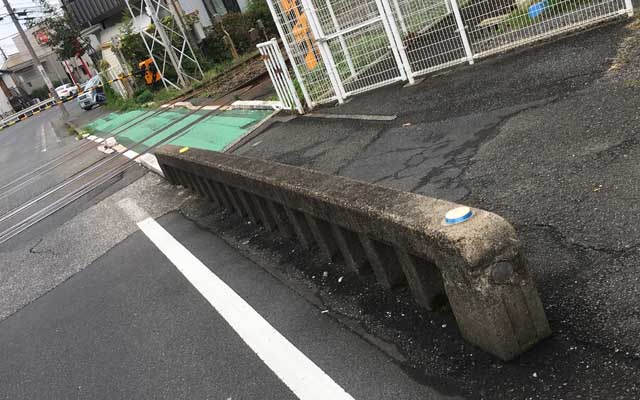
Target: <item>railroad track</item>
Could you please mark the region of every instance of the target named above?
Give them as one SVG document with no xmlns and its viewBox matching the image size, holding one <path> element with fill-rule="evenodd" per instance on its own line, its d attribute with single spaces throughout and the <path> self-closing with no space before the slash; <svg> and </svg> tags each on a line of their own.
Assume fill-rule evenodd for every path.
<svg viewBox="0 0 640 400">
<path fill-rule="evenodd" d="M 250 90 L 255 83 L 255 78 L 228 90 L 216 97 L 205 102 L 169 125 L 151 133 L 139 141 L 131 145 L 129 149 L 134 150 L 143 143 L 183 120 L 203 111 L 195 120 L 150 147 L 137 151 L 138 155 L 132 158 L 121 157 L 119 153 L 114 153 L 79 171 L 34 197 L 0 216 L 0 244 L 13 238 L 39 222 L 96 189 L 107 186 L 134 166 L 138 158 L 160 146 L 183 135 L 192 127 L 204 120 L 223 112 L 224 106 L 213 110 L 205 110 L 206 107 L 223 99 L 233 93 L 242 94 Z M 89 141 L 14 179 L 0 188 L 0 201 L 33 182 L 63 164 L 75 159 L 87 151 L 95 151 L 95 142 Z M 165 107 L 158 109 L 151 114 L 141 118 L 137 117 L 111 133 L 115 137 L 141 122 L 148 117 L 166 112 L 172 108 Z M 176 99 L 169 104 L 176 103 L 204 92 L 206 88 L 202 89 Z M 225 100 L 224 105 L 230 105 L 234 100 Z"/>
</svg>

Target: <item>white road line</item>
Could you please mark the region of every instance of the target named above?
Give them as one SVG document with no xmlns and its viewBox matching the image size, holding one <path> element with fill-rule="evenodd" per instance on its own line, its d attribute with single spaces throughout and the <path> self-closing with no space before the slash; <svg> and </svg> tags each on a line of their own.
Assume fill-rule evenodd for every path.
<svg viewBox="0 0 640 400">
<path fill-rule="evenodd" d="M 132 159 L 138 156 L 140 154 L 132 150 L 127 150 L 122 154 L 126 157 L 130 159 Z"/>
<path fill-rule="evenodd" d="M 54 128 L 53 127 L 52 123 L 49 121 L 48 123 L 47 121 L 48 128 L 49 126 L 49 131 L 52 133 L 56 140 L 57 145 L 58 144 L 62 141 L 61 140 L 56 133 Z"/>
<path fill-rule="evenodd" d="M 362 120 L 367 121 L 392 121 L 396 119 L 398 115 L 375 115 L 353 114 L 332 114 L 312 113 L 308 113 L 303 115 L 303 117 L 310 118 L 338 119 Z"/>
<path fill-rule="evenodd" d="M 40 126 L 41 144 L 41 152 L 46 152 L 47 150 L 46 143 L 46 139 L 45 124 L 44 124 Z"/>
<path fill-rule="evenodd" d="M 244 341 L 291 390 L 300 400 L 354 400 L 349 394 L 275 329 L 246 302 L 210 270 L 186 248 L 173 237 L 152 218 L 147 218 L 138 223 L 139 227 L 156 246 L 178 269 L 232 327 Z"/>
</svg>

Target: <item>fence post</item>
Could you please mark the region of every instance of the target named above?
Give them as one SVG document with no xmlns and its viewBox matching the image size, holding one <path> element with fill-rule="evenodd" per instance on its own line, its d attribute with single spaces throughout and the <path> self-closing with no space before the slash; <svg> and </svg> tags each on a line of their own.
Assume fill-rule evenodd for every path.
<svg viewBox="0 0 640 400">
<path fill-rule="evenodd" d="M 274 0 L 267 0 L 267 3 L 274 20 L 276 27 L 281 38 L 287 54 L 292 66 L 294 73 L 299 84 L 305 100 L 305 101 L 311 110 L 315 105 L 310 96 L 306 87 L 305 83 L 299 70 L 296 62 L 288 42 L 287 37 L 281 25 L 279 16 L 272 2 Z"/>
<path fill-rule="evenodd" d="M 473 54 L 471 49 L 464 24 L 461 17 L 460 10 L 458 5 L 457 0 L 449 0 L 450 2 L 462 41 L 466 56 L 467 60 L 471 65 L 474 64 Z"/>
<path fill-rule="evenodd" d="M 283 74 L 285 81 L 287 87 L 289 92 L 289 96 L 292 98 L 293 104 L 299 113 L 301 114 L 303 113 L 303 109 L 294 86 L 290 76 L 285 62 L 279 49 L 277 40 L 273 39 L 271 41 L 272 45 L 271 49 L 270 49 L 277 59 L 277 63 L 279 64 Z"/>
<path fill-rule="evenodd" d="M 625 0 L 625 4 L 628 16 L 631 17 L 634 15 L 634 11 L 633 7 L 632 0 Z"/>
<path fill-rule="evenodd" d="M 398 0 L 393 0 L 394 6 L 398 17 L 398 21 L 402 30 L 403 34 L 408 34 L 408 30 L 401 11 Z"/>
<path fill-rule="evenodd" d="M 346 41 L 344 35 L 340 34 L 338 37 L 345 57 L 347 63 L 351 74 L 351 76 L 355 76 L 356 72 Z M 332 6 L 330 0 L 326 0 L 327 9 L 329 13 L 336 31 L 336 32 L 340 32 L 340 28 L 339 23 L 335 14 Z"/>
<path fill-rule="evenodd" d="M 388 0 L 376 0 L 385 28 L 389 34 L 389 40 L 396 60 L 402 68 L 400 70 L 403 76 L 408 80 L 409 84 L 415 84 L 414 75 L 404 48 L 404 43 L 398 31 L 396 22 L 393 16 L 393 12 L 389 4 Z"/>
<path fill-rule="evenodd" d="M 283 83 L 278 74 L 278 68 L 282 69 L 275 61 L 273 56 L 270 51 L 269 47 L 273 45 L 273 41 L 269 41 L 256 45 L 264 61 L 265 66 L 270 76 L 274 88 L 283 108 L 293 108 L 293 102 L 285 88 Z"/>
<path fill-rule="evenodd" d="M 322 57 L 330 79 L 334 88 L 334 90 L 337 99 L 340 104 L 344 103 L 344 99 L 346 94 L 334 60 L 330 50 L 322 32 L 320 25 L 315 14 L 315 10 L 309 0 L 300 0 L 305 14 L 309 23 L 310 28 L 314 36 Z"/>
</svg>

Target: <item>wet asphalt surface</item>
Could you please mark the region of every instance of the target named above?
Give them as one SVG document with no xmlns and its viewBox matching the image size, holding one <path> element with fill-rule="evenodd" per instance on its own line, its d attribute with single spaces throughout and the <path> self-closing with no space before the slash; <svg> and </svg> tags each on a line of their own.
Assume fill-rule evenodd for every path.
<svg viewBox="0 0 640 400">
<path fill-rule="evenodd" d="M 637 223 L 638 165 L 637 119 L 640 106 L 640 32 L 618 24 L 439 74 L 411 88 L 390 87 L 355 98 L 341 107 L 326 107 L 316 112 L 398 115 L 395 121 L 381 122 L 302 118 L 276 123 L 240 148 L 237 153 L 315 169 L 484 208 L 501 214 L 516 225 L 555 335 L 512 363 L 502 363 L 464 342 L 447 307 L 432 313 L 417 309 L 405 287 L 386 293 L 375 284 L 373 276 L 355 277 L 291 241 L 284 240 L 167 184 L 137 168 L 112 184 L 3 245 L 0 308 L 3 360 L 0 397 L 11 398 L 228 398 L 286 398 L 290 394 L 237 339 L 136 229 L 115 203 L 125 199 L 137 202 L 171 231 L 290 338 L 298 343 L 360 398 L 416 398 L 452 396 L 474 399 L 639 399 L 640 362 Z M 167 214 L 179 207 L 182 214 Z"/>
<path fill-rule="evenodd" d="M 483 208 L 505 216 L 518 230 L 524 251 L 537 284 L 555 335 L 513 363 L 503 364 L 462 343 L 449 312 L 427 313 L 415 310 L 405 293 L 380 293 L 365 280 L 349 287 L 318 279 L 320 271 L 334 268 L 291 244 L 228 221 L 234 217 L 219 215 L 209 227 L 239 243 L 255 242 L 247 251 L 267 259 L 284 273 L 303 282 L 339 315 L 355 320 L 357 325 L 399 351 L 391 352 L 416 378 L 470 398 L 629 398 L 640 398 L 640 280 L 639 183 L 640 39 L 639 26 L 626 21 L 451 70 L 431 77 L 414 87 L 393 86 L 362 95 L 339 107 L 327 106 L 317 113 L 397 115 L 397 119 L 389 122 L 319 119 L 300 117 L 285 123 L 276 122 L 235 152 L 239 154 L 305 167 Z"/>
<path fill-rule="evenodd" d="M 175 211 L 182 204 L 202 205 L 198 212 L 212 209 L 184 189 L 175 187 L 153 173 L 146 173 L 139 180 L 127 175 L 108 189 L 87 198 L 54 217 L 45 225 L 36 225 L 18 243 L 0 245 L 0 357 L 6 361 L 0 364 L 0 399 L 121 399 L 144 398 L 181 399 L 292 399 L 297 397 L 265 364 L 156 246 L 137 227 L 136 209 L 153 218 L 246 301 L 277 330 L 357 399 L 391 398 L 400 399 L 454 399 L 406 374 L 402 366 L 328 314 L 315 302 L 293 290 L 289 280 L 282 280 L 200 225 L 208 219 L 204 215 L 195 223 L 189 220 L 193 214 L 183 215 Z"/>
</svg>

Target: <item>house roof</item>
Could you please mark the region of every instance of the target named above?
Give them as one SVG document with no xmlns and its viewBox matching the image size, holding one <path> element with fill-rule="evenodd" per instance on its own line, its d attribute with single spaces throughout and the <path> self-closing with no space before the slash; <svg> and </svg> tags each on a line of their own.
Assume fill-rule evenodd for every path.
<svg viewBox="0 0 640 400">
<path fill-rule="evenodd" d="M 29 67 L 33 65 L 33 61 L 28 54 L 18 53 L 9 55 L 7 60 L 3 63 L 1 69 L 9 71 L 16 72 Z"/>
</svg>

